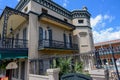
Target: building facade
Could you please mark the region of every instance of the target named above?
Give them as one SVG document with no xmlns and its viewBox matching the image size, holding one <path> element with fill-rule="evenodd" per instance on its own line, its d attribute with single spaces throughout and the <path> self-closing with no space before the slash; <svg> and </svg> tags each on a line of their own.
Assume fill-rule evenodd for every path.
<svg viewBox="0 0 120 80">
<path fill-rule="evenodd" d="M 120 59 L 119 60 L 120 56 L 119 54 L 120 52 L 120 39 L 116 39 L 118 40 L 113 40 L 109 41 L 101 42 L 95 44 L 96 54 L 97 59 L 98 57 L 97 63 L 98 61 L 98 64 L 105 65 L 108 64 L 106 65 L 111 66 L 115 64 L 116 61 L 117 65 L 120 65 L 119 63 Z"/>
<path fill-rule="evenodd" d="M 82 53 L 84 54 L 90 52 L 94 49 L 92 33 L 92 29 L 90 25 L 90 18 L 91 14 L 88 12 L 87 7 L 83 7 L 83 9 L 79 10 L 69 11 L 66 9 L 55 3 L 54 1 L 50 0 L 20 0 L 20 1 L 17 6 L 13 9 L 9 7 L 6 7 L 3 12 L 0 18 L 0 34 L 1 38 L 0 51 L 0 59 L 2 63 L 14 62 L 19 66 L 15 69 L 9 69 L 5 72 L 7 72 L 9 77 L 13 80 L 28 80 L 29 78 L 29 74 L 39 74 L 43 73 L 47 70 L 46 69 L 50 68 L 51 64 L 52 61 L 48 59 L 49 57 L 56 56 L 73 55 Z M 41 59 L 45 59 L 43 60 L 41 62 Z"/>
</svg>

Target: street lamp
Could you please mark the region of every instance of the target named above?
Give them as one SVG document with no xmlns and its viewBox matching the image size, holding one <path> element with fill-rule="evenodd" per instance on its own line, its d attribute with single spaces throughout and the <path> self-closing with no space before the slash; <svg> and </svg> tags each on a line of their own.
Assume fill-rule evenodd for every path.
<svg viewBox="0 0 120 80">
<path fill-rule="evenodd" d="M 12 47 L 13 49 L 14 40 L 14 36 L 12 26 L 10 29 L 10 33 L 12 36 Z"/>
</svg>

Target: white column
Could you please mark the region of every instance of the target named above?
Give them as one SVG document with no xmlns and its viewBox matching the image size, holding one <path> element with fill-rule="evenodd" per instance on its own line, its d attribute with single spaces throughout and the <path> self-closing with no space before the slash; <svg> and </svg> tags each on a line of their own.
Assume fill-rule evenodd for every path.
<svg viewBox="0 0 120 80">
<path fill-rule="evenodd" d="M 37 15 L 32 12 L 30 12 L 29 15 L 29 20 L 28 33 L 28 59 L 27 64 L 28 62 L 27 67 L 27 80 L 29 80 L 29 76 L 30 72 L 29 74 L 30 62 L 29 64 L 30 61 L 28 60 L 38 58 L 38 15 Z"/>
<path fill-rule="evenodd" d="M 29 12 L 29 24 L 28 31 L 28 35 L 29 43 L 28 41 L 29 45 L 28 44 L 29 52 L 28 50 L 29 54 L 28 54 L 30 59 L 35 58 L 39 57 L 38 56 L 38 15 L 35 14 L 31 12 L 30 14 Z"/>
<path fill-rule="evenodd" d="M 49 77 L 49 80 L 59 80 L 59 73 L 60 69 L 58 68 L 54 69 L 49 69 L 48 68 L 47 73 Z"/>
</svg>

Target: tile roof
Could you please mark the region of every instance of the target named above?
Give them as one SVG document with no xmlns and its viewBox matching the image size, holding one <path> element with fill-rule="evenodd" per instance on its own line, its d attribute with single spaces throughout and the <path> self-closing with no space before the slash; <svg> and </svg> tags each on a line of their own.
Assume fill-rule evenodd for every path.
<svg viewBox="0 0 120 80">
<path fill-rule="evenodd" d="M 102 42 L 96 43 L 93 45 L 97 46 L 110 44 L 119 43 L 120 43 L 120 39 L 115 39 L 117 40 L 113 40 Z"/>
</svg>

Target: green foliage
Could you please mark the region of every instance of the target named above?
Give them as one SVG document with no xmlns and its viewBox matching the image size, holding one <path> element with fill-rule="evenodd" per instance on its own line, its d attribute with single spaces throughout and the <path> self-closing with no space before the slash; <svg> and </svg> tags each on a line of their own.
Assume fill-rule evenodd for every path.
<svg viewBox="0 0 120 80">
<path fill-rule="evenodd" d="M 83 73 L 83 63 L 81 62 L 76 61 L 74 67 L 75 73 Z"/>
<path fill-rule="evenodd" d="M 8 63 L 9 62 L 2 62 L 1 66 L 0 64 L 0 69 L 5 70 Z"/>
<path fill-rule="evenodd" d="M 53 68 L 60 68 L 60 76 L 65 74 L 74 72 L 75 73 L 83 73 L 83 63 L 76 60 L 73 65 L 72 62 L 71 64 L 72 58 L 60 58 L 56 60 L 54 58 L 53 63 L 52 69 Z M 72 66 L 74 66 L 73 68 L 72 70 Z"/>
<path fill-rule="evenodd" d="M 58 60 L 59 64 L 58 66 L 60 69 L 60 73 L 61 75 L 65 74 L 70 73 L 71 69 L 70 68 L 70 64 L 71 58 L 65 59 L 66 58 L 61 58 Z"/>
</svg>

